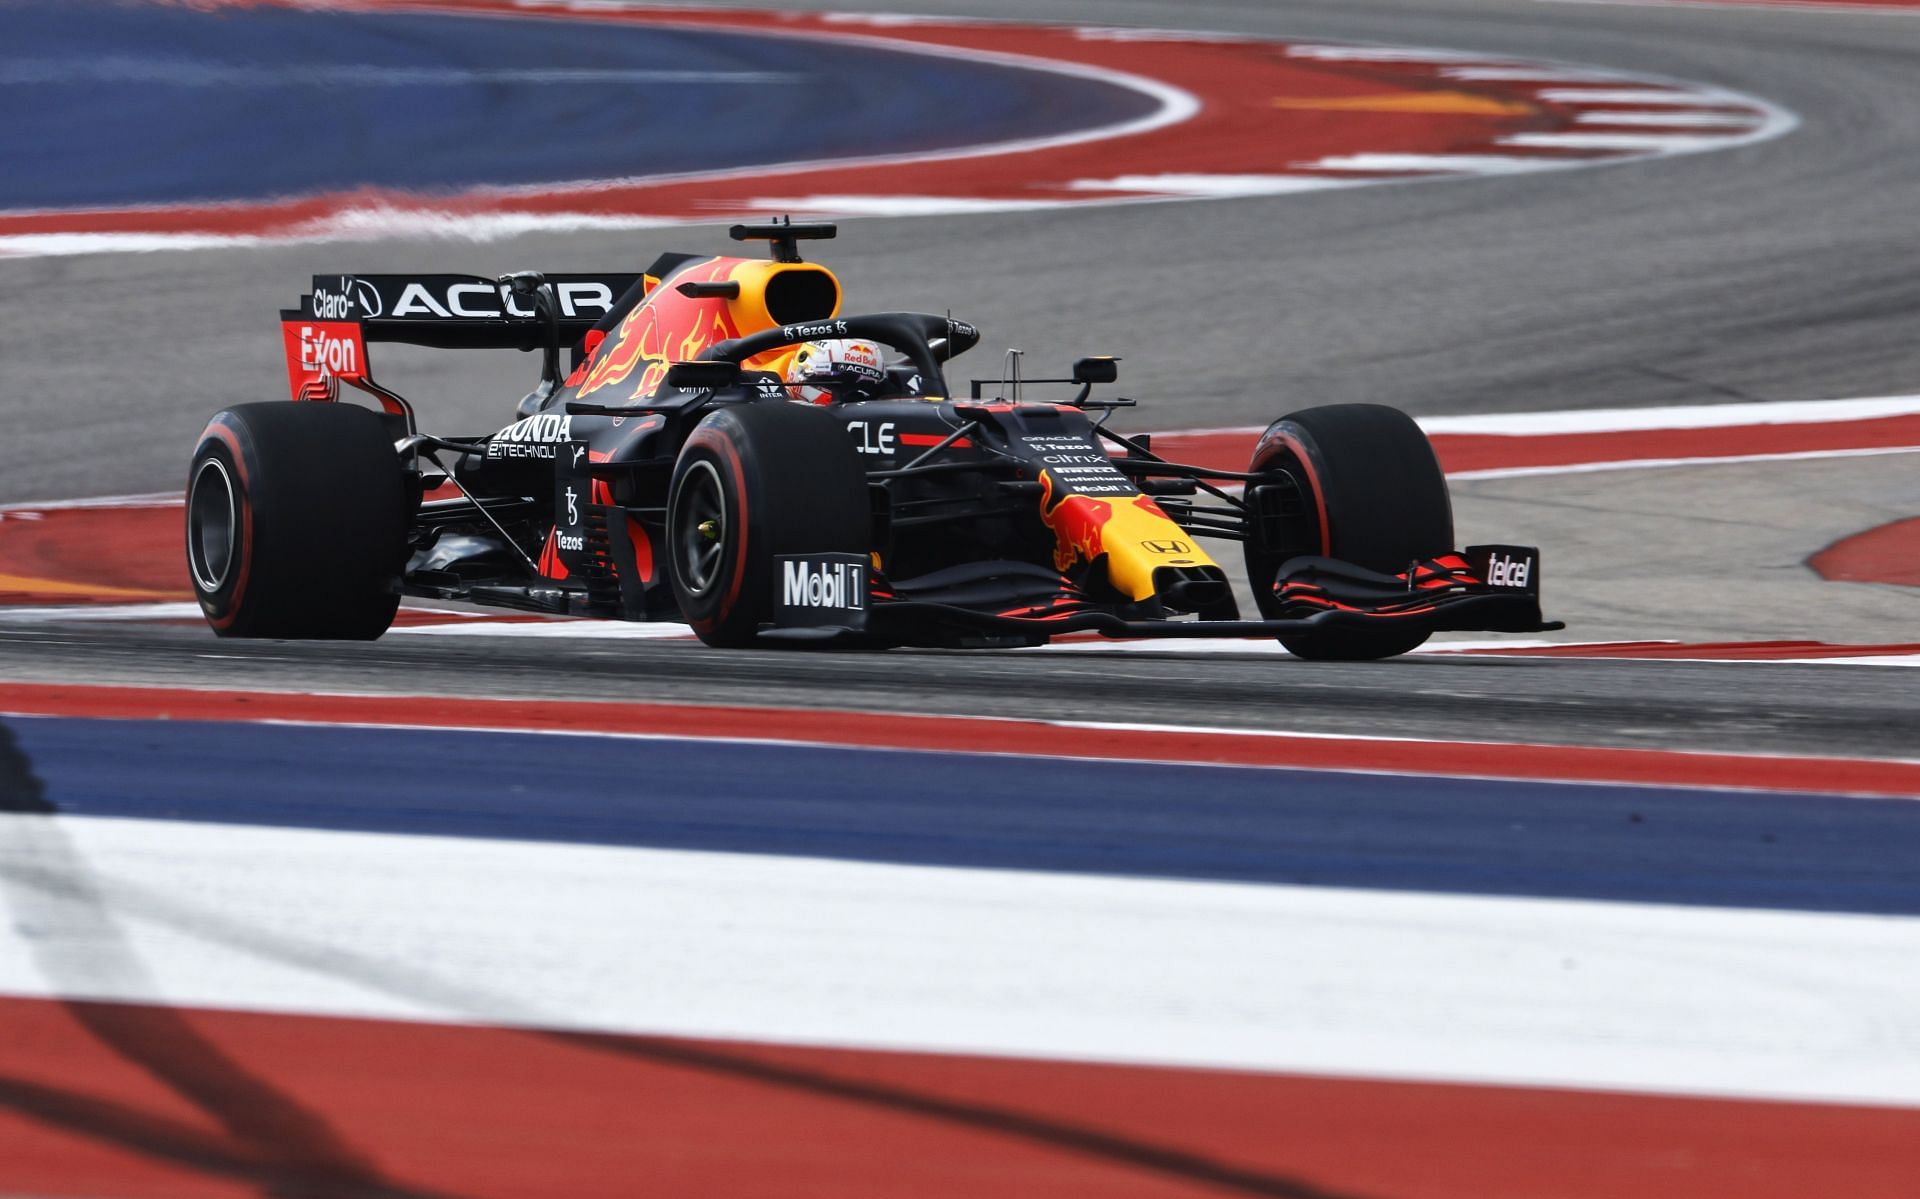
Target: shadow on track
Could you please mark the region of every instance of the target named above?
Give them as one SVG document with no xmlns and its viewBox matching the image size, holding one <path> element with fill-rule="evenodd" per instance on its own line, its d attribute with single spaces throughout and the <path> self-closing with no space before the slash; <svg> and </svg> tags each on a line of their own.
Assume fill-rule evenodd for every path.
<svg viewBox="0 0 1920 1199">
<path fill-rule="evenodd" d="M 206 1113 L 227 1133 L 223 1137 L 115 1100 L 0 1073 L 0 1105 L 33 1120 L 178 1166 L 257 1185 L 265 1199 L 446 1199 L 438 1194 L 388 1182 L 373 1161 L 343 1141 L 325 1121 L 207 1039 L 180 1012 L 161 1006 L 60 999 L 59 1006 L 100 1044 Z M 110 904 L 92 878 L 84 857 L 56 822 L 43 818 L 58 812 L 6 724 L 0 721 L 0 891 L 17 924 L 32 933 L 22 939 L 54 993 L 153 993 L 157 987 L 115 921 Z"/>
<path fill-rule="evenodd" d="M 410 965 L 383 961 L 347 948 L 301 942 L 278 931 L 250 926 L 223 912 L 202 910 L 161 891 L 117 883 L 113 902 L 151 922 L 242 954 L 347 981 L 455 1015 L 474 1014 L 546 1043 L 721 1077 L 1011 1140 L 1220 1192 L 1277 1199 L 1361 1199 L 1356 1195 L 1059 1115 L 946 1097 L 926 1090 L 859 1079 L 763 1060 L 751 1051 L 675 1039 L 561 1030 L 557 1013 L 535 1010 L 509 994 L 480 994 Z M 263 1182 L 271 1199 L 319 1199 L 324 1196 L 425 1196 L 388 1184 L 321 1122 L 223 1056 L 173 1011 L 117 1004 L 68 1003 L 70 1011 L 102 1040 L 217 1116 L 239 1144 L 211 1145 L 142 1113 L 35 1084 L 0 1078 L 0 1104 L 182 1163 Z M 110 923 L 98 891 L 85 882 L 79 857 L 50 821 L 38 825 L 54 837 L 23 856 L 34 865 L 0 873 L 16 911 L 85 920 L 93 943 L 119 944 L 112 969 L 140 969 Z M 0 791 L 12 811 L 48 812 L 36 783 L 23 792 L 27 765 L 0 723 Z M 61 962 L 41 964 L 54 979 L 75 978 L 77 970 Z M 62 988 L 100 990 L 96 973 L 77 978 L 92 985 Z M 117 993 L 148 993 L 147 988 L 115 987 Z"/>
</svg>

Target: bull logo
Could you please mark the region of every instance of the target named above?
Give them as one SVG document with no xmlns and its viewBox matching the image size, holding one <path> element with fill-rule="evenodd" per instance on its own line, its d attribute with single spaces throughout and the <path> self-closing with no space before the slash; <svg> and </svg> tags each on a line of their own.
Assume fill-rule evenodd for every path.
<svg viewBox="0 0 1920 1199">
<path fill-rule="evenodd" d="M 693 360 L 711 344 L 739 336 L 726 301 L 718 297 L 687 297 L 670 287 L 658 286 L 626 317 L 595 358 L 576 394 L 582 398 L 609 386 L 625 383 L 637 373 L 639 377 L 631 395 L 635 400 L 651 394 L 660 386 L 671 360 Z M 733 261 L 720 259 L 672 276 L 679 282 L 720 282 L 734 269 Z"/>
<path fill-rule="evenodd" d="M 1043 471 L 1042 521 L 1056 536 L 1054 563 L 1056 570 L 1064 572 L 1078 560 L 1090 561 L 1104 551 L 1103 527 L 1111 520 L 1113 513 L 1109 502 L 1076 495 L 1063 496 L 1057 503 L 1053 502 L 1055 484 L 1050 471 Z"/>
</svg>

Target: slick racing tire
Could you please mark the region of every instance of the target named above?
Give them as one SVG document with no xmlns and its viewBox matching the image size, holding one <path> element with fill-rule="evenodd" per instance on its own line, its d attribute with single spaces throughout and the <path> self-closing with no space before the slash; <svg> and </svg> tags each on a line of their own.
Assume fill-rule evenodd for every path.
<svg viewBox="0 0 1920 1199">
<path fill-rule="evenodd" d="M 1381 405 L 1351 404 L 1308 408 L 1274 421 L 1257 444 L 1249 470 L 1255 474 L 1282 468 L 1297 481 L 1306 510 L 1296 526 L 1295 544 L 1269 544 L 1256 534 L 1244 543 L 1249 580 L 1264 615 L 1276 619 L 1278 604 L 1273 585 L 1279 568 L 1291 556 L 1314 555 L 1340 559 L 1381 573 L 1400 574 L 1413 562 L 1445 554 L 1453 550 L 1453 526 L 1448 486 L 1426 435 L 1405 412 Z M 1420 629 L 1334 627 L 1278 637 L 1282 645 L 1297 657 L 1320 660 L 1373 660 L 1402 654 L 1425 642 L 1428 632 Z"/>
<path fill-rule="evenodd" d="M 778 401 L 723 408 L 706 417 L 691 434 L 676 462 L 669 489 L 667 528 L 671 583 L 681 611 L 701 640 L 710 646 L 746 646 L 773 616 L 776 556 L 792 554 L 835 553 L 868 554 L 871 540 L 871 510 L 866 475 L 843 424 L 825 410 Z"/>
<path fill-rule="evenodd" d="M 343 403 L 276 402 L 240 405 L 215 414 L 199 440 L 188 476 L 186 514 L 187 561 L 192 585 L 210 625 L 223 637 L 364 640 L 379 637 L 391 624 L 399 599 L 393 587 L 405 563 L 409 504 L 405 476 L 387 426 L 373 411 Z"/>
</svg>

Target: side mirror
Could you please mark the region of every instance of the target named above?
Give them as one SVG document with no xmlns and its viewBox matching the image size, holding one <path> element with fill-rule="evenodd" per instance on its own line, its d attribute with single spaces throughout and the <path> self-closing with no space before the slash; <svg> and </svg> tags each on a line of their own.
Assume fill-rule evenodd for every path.
<svg viewBox="0 0 1920 1199">
<path fill-rule="evenodd" d="M 1080 358 L 1073 366 L 1072 379 L 1074 383 L 1086 385 L 1111 383 L 1117 381 L 1117 358 L 1108 356 Z"/>
<path fill-rule="evenodd" d="M 671 363 L 665 375 L 666 384 L 682 391 L 718 390 L 735 385 L 739 381 L 741 369 L 738 363 L 721 360 L 701 360 Z"/>
</svg>

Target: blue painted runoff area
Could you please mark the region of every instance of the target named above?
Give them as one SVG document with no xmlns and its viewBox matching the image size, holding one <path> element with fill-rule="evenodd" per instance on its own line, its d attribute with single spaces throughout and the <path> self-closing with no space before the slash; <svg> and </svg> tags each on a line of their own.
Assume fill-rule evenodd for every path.
<svg viewBox="0 0 1920 1199">
<path fill-rule="evenodd" d="M 1436 892 L 1920 915 L 1920 803 L 1812 795 L 1380 776 L 1347 773 L 562 735 L 50 718 L 0 719 L 0 808 L 63 814 L 824 857 L 850 860 Z"/>
<path fill-rule="evenodd" d="M 431 194 L 474 187 L 593 180 L 930 150 L 1077 131 L 1145 116 L 1157 102 L 1135 90 L 1096 80 L 992 63 L 844 43 L 555 18 L 326 11 L 268 7 L 207 11 L 118 0 L 0 0 L 0 210 L 253 200 L 372 187 Z"/>
</svg>

